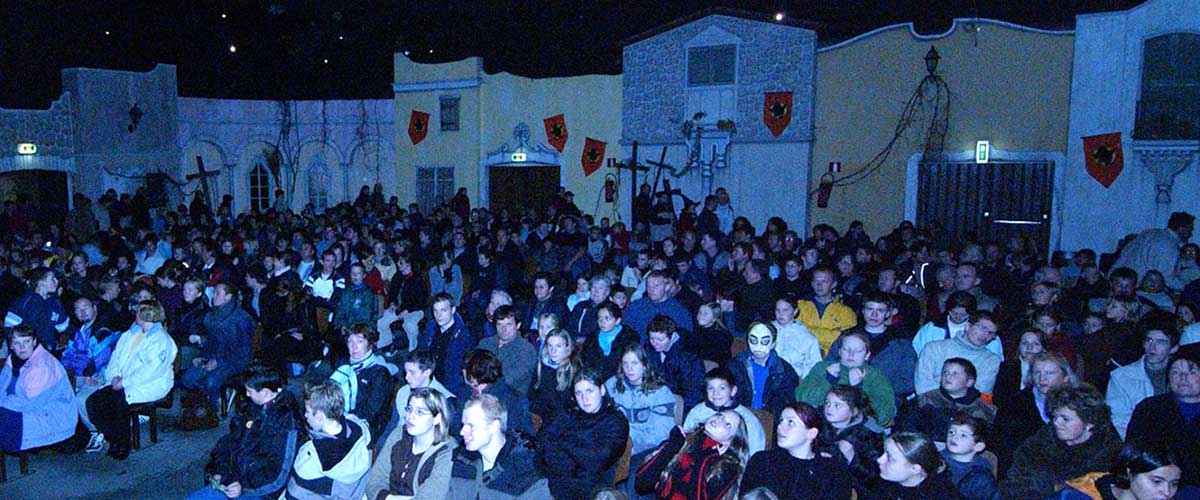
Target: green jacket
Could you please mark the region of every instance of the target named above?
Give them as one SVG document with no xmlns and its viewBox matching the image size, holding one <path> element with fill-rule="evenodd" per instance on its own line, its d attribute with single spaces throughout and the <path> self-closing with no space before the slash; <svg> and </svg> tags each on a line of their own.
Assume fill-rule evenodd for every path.
<svg viewBox="0 0 1200 500">
<path fill-rule="evenodd" d="M 865 374 L 860 386 L 870 402 L 875 415 L 875 419 L 880 425 L 885 427 L 891 424 L 896 413 L 895 396 L 890 382 L 881 370 L 874 366 L 864 365 Z M 832 363 L 828 361 L 821 361 L 814 366 L 796 390 L 796 399 L 819 408 L 824 404 L 826 395 L 835 384 L 830 381 L 830 377 L 826 370 Z M 836 382 L 839 385 L 850 385 L 848 376 L 849 370 L 843 367 Z"/>
</svg>

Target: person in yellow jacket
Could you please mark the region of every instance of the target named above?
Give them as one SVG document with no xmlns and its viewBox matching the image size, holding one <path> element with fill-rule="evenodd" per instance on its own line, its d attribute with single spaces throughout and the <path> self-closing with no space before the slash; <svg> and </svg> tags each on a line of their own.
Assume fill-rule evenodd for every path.
<svg viewBox="0 0 1200 500">
<path fill-rule="evenodd" d="M 841 303 L 838 297 L 833 294 L 834 280 L 834 273 L 829 267 L 821 266 L 814 269 L 812 276 L 813 299 L 809 300 L 802 299 L 797 302 L 797 317 L 818 340 L 823 356 L 827 353 L 831 345 L 843 332 L 857 325 L 857 315 L 851 308 Z"/>
</svg>

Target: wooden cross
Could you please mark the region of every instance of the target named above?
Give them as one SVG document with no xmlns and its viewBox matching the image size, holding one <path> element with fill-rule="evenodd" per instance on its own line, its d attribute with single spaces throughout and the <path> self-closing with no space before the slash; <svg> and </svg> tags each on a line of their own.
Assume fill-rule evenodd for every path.
<svg viewBox="0 0 1200 500">
<path fill-rule="evenodd" d="M 631 219 L 633 216 L 633 205 L 638 193 L 637 172 L 649 172 L 649 167 L 638 163 L 638 141 L 632 142 L 632 154 L 629 162 L 617 162 L 615 158 L 610 158 L 607 167 L 617 170 L 618 178 L 621 170 L 626 170 L 630 171 L 631 177 L 631 194 L 630 198 L 631 210 Z"/>
<path fill-rule="evenodd" d="M 197 155 L 196 158 L 197 168 L 197 172 L 193 174 L 188 174 L 185 178 L 189 181 L 199 179 L 206 204 L 211 208 L 213 205 L 210 197 L 210 193 L 208 185 L 208 177 L 215 177 L 219 175 L 219 171 L 212 171 L 210 172 L 205 170 L 203 160 L 201 156 Z"/>
</svg>

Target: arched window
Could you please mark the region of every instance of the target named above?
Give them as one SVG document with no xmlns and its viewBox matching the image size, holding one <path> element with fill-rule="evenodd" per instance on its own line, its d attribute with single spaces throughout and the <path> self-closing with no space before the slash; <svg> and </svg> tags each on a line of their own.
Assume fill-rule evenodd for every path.
<svg viewBox="0 0 1200 500">
<path fill-rule="evenodd" d="M 249 176 L 249 184 L 250 206 L 251 210 L 255 212 L 261 212 L 266 210 L 270 205 L 270 190 L 269 175 L 267 170 L 260 162 L 251 169 Z"/>
<path fill-rule="evenodd" d="M 1141 88 L 1134 134 L 1138 139 L 1200 139 L 1200 34 L 1190 33 L 1170 33 L 1145 40 L 1143 50 Z"/>
<path fill-rule="evenodd" d="M 322 211 L 328 207 L 329 199 L 328 193 L 331 180 L 330 172 L 325 164 L 323 159 L 318 157 L 312 161 L 307 171 L 308 193 L 309 201 L 317 211 Z"/>
</svg>

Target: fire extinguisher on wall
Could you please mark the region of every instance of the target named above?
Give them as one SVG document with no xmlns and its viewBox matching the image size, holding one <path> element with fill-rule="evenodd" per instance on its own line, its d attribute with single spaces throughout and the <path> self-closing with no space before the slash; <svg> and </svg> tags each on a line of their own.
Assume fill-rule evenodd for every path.
<svg viewBox="0 0 1200 500">
<path fill-rule="evenodd" d="M 616 190 L 615 180 L 610 177 L 605 179 L 604 186 L 604 201 L 607 203 L 613 203 L 614 201 Z"/>
<path fill-rule="evenodd" d="M 827 172 L 821 177 L 817 194 L 817 208 L 827 208 L 829 199 L 833 185 L 834 178 L 832 172 Z"/>
</svg>

